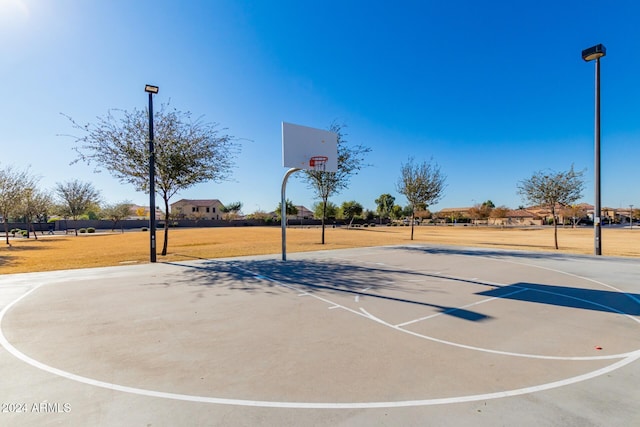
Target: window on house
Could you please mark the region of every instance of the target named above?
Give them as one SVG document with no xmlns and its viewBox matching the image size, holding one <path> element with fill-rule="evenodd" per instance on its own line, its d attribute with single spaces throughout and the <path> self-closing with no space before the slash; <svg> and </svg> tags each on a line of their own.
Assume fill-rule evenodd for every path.
<svg viewBox="0 0 640 427">
<path fill-rule="evenodd" d="M 196 207 L 192 207 L 192 212 L 196 212 Z"/>
<path fill-rule="evenodd" d="M 214 213 L 215 211 L 216 213 L 216 208 L 215 207 L 212 208 Z"/>
<path fill-rule="evenodd" d="M 208 207 L 206 207 L 206 212 L 209 213 L 210 212 L 210 208 Z"/>
</svg>

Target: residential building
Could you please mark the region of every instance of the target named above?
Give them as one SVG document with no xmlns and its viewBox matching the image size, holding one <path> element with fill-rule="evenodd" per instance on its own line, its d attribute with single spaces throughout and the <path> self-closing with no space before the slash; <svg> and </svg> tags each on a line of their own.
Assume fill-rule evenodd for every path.
<svg viewBox="0 0 640 427">
<path fill-rule="evenodd" d="M 314 213 L 302 205 L 297 205 L 299 206 L 296 206 L 298 213 L 295 215 L 295 219 L 313 219 L 314 217 Z"/>
<path fill-rule="evenodd" d="M 223 214 L 222 210 L 225 206 L 217 199 L 181 199 L 171 204 L 171 213 L 174 219 L 192 219 L 196 220 L 200 219 L 217 220 L 223 219 Z"/>
<path fill-rule="evenodd" d="M 495 218 L 493 224 L 496 225 L 542 225 L 542 219 L 536 214 L 525 209 L 516 209 L 514 210 L 509 210 L 507 213 L 506 218 Z"/>
</svg>

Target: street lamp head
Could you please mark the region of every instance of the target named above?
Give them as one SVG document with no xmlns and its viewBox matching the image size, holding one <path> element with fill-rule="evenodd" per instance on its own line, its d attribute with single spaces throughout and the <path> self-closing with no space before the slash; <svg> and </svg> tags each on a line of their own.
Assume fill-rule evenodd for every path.
<svg viewBox="0 0 640 427">
<path fill-rule="evenodd" d="M 158 86 L 148 85 L 149 84 L 145 85 L 145 92 L 150 93 L 157 94 L 159 90 L 159 88 Z"/>
<path fill-rule="evenodd" d="M 604 45 L 600 44 L 589 48 L 582 51 L 582 59 L 588 62 L 589 61 L 603 57 L 606 55 L 606 49 Z"/>
</svg>

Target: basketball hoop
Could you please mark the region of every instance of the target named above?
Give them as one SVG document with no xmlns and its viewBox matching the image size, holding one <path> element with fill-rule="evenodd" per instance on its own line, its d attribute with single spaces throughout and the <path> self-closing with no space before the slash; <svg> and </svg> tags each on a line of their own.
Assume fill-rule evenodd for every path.
<svg viewBox="0 0 640 427">
<path fill-rule="evenodd" d="M 314 156 L 310 158 L 309 164 L 310 168 L 311 168 L 316 171 L 325 171 L 326 162 L 328 161 L 328 157 L 326 156 Z"/>
</svg>

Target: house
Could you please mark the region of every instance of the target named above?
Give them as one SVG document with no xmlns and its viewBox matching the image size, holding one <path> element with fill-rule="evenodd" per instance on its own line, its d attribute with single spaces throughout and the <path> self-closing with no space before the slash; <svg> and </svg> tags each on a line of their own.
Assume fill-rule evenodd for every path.
<svg viewBox="0 0 640 427">
<path fill-rule="evenodd" d="M 507 213 L 506 218 L 496 218 L 494 224 L 499 226 L 499 221 L 503 221 L 500 225 L 542 225 L 542 220 L 539 215 L 528 210 L 524 209 L 517 209 L 515 210 L 509 210 Z"/>
<path fill-rule="evenodd" d="M 314 219 L 315 215 L 311 210 L 302 205 L 296 205 L 297 213 L 294 215 L 287 215 L 287 220 L 295 220 Z M 268 214 L 273 218 L 279 218 L 280 212 L 273 211 Z"/>
<path fill-rule="evenodd" d="M 182 199 L 171 204 L 171 214 L 176 219 L 192 219 L 196 220 L 200 219 L 221 220 L 223 215 L 222 209 L 225 207 L 218 199 L 200 199 L 196 200 L 192 199 Z"/>
<path fill-rule="evenodd" d="M 314 212 L 311 211 L 304 206 L 302 205 L 298 205 L 296 206 L 297 210 L 297 214 L 295 215 L 295 219 L 313 219 L 314 217 Z"/>
</svg>

